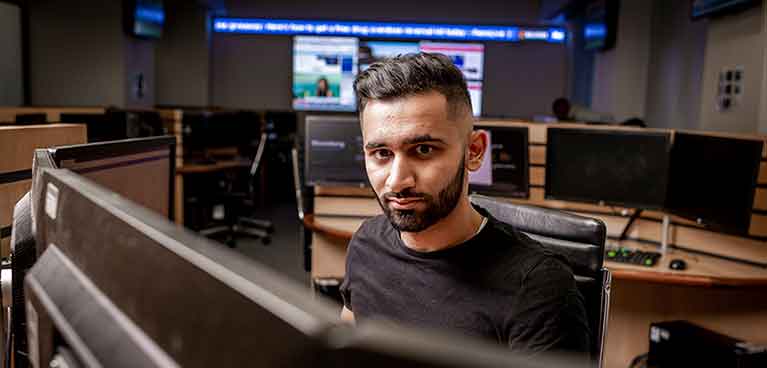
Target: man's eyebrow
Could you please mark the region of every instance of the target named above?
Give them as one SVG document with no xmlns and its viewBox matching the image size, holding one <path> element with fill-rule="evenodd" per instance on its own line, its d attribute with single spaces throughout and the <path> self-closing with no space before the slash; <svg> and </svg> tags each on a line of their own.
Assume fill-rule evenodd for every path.
<svg viewBox="0 0 767 368">
<path fill-rule="evenodd" d="M 437 138 L 433 137 L 428 134 L 424 134 L 426 135 L 421 135 L 405 139 L 402 143 L 409 145 L 424 143 L 440 143 L 445 144 L 444 140 Z"/>
<path fill-rule="evenodd" d="M 425 143 L 438 143 L 445 144 L 445 141 L 439 138 L 435 138 L 428 134 L 420 135 L 404 139 L 401 144 L 408 145 L 418 144 Z M 385 147 L 388 145 L 383 142 L 372 141 L 365 144 L 365 149 L 370 150 Z"/>
<path fill-rule="evenodd" d="M 369 149 L 367 150 L 380 148 L 386 146 L 386 144 L 381 142 L 369 142 L 365 145 L 365 149 Z"/>
</svg>

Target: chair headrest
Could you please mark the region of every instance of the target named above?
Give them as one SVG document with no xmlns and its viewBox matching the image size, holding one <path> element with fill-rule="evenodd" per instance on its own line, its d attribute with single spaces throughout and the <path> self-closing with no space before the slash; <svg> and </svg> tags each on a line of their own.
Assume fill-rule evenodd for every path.
<svg viewBox="0 0 767 368">
<path fill-rule="evenodd" d="M 557 210 L 525 205 L 515 204 L 480 195 L 471 195 L 471 202 L 487 211 L 498 220 L 505 223 L 526 234 L 546 247 L 567 257 L 577 274 L 590 276 L 596 274 L 602 267 L 604 256 L 604 247 L 606 236 L 606 226 L 601 220 L 572 214 Z"/>
</svg>

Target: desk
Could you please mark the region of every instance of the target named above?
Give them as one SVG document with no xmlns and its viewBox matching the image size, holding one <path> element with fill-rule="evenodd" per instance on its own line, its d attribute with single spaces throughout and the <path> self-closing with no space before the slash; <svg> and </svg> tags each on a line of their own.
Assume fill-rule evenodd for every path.
<svg viewBox="0 0 767 368">
<path fill-rule="evenodd" d="M 648 335 L 650 322 L 684 319 L 732 336 L 767 345 L 767 295 L 767 269 L 719 258 L 672 248 L 660 258 L 657 266 L 647 267 L 607 261 L 604 265 L 613 272 L 611 307 L 605 349 L 605 367 L 627 367 L 632 358 L 649 350 Z M 324 241 L 315 243 L 322 251 L 314 250 L 314 267 L 320 267 L 319 274 L 334 277 L 343 277 L 344 261 L 347 244 L 363 219 L 337 218 L 307 214 L 304 218 L 304 225 Z M 685 260 L 689 266 L 685 271 L 671 270 L 668 266 L 670 260 L 678 258 Z M 646 250 L 657 250 L 652 246 L 633 241 L 624 241 L 619 245 Z"/>
</svg>

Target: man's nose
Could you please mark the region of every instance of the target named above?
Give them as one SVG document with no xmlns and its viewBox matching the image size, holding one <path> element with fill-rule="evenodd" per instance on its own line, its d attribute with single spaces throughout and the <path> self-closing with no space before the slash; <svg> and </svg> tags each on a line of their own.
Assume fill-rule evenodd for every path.
<svg viewBox="0 0 767 368">
<path fill-rule="evenodd" d="M 396 157 L 393 161 L 390 170 L 387 180 L 386 179 L 387 192 L 401 192 L 409 188 L 414 187 L 415 182 L 414 173 L 411 163 L 408 160 L 401 157 Z"/>
</svg>

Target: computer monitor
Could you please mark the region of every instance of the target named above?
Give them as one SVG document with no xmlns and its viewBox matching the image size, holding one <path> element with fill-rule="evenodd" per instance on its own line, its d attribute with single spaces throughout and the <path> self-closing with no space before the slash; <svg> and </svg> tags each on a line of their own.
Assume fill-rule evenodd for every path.
<svg viewBox="0 0 767 368">
<path fill-rule="evenodd" d="M 338 309 L 312 297 L 310 290 L 233 251 L 177 226 L 166 219 L 69 170 L 46 170 L 41 183 L 45 190 L 38 208 L 37 243 L 43 245 L 43 253 L 26 278 L 29 355 L 39 368 L 46 365 L 58 351 L 65 351 L 83 366 L 136 366 L 233 367 L 256 366 L 309 366 L 321 358 L 322 334 L 338 321 Z"/>
<path fill-rule="evenodd" d="M 422 41 L 419 45 L 420 51 L 424 52 L 445 54 L 452 60 L 455 66 L 461 70 L 466 80 L 469 93 L 472 105 L 474 116 L 481 116 L 482 108 L 482 87 L 484 75 L 484 45 L 479 43 L 448 43 L 440 42 Z"/>
<path fill-rule="evenodd" d="M 93 142 L 117 140 L 126 138 L 126 128 L 124 122 L 113 121 L 108 113 L 60 113 L 60 119 L 62 123 L 70 123 L 85 124 L 87 132 L 87 142 Z"/>
<path fill-rule="evenodd" d="M 517 354 L 510 352 L 508 347 L 502 346 L 482 340 L 477 340 L 445 331 L 420 329 L 396 324 L 385 321 L 368 321 L 345 333 L 335 332 L 339 336 L 332 345 L 333 349 L 327 355 L 333 367 L 356 367 L 377 368 L 400 367 L 404 368 L 471 367 L 506 367 L 529 368 L 537 367 L 560 368 L 564 367 L 575 368 L 583 368 L 592 367 L 586 355 L 559 353 Z"/>
<path fill-rule="evenodd" d="M 131 200 L 155 211 L 171 219 L 174 218 L 174 204 L 176 139 L 172 136 L 163 136 L 159 137 L 139 138 L 107 142 L 100 142 L 48 148 L 50 155 L 56 167 L 69 169 L 90 179 Z"/>
<path fill-rule="evenodd" d="M 486 153 L 479 171 L 469 173 L 470 191 L 481 194 L 496 195 L 519 198 L 529 198 L 529 166 L 528 127 L 510 127 L 490 126 L 478 124 L 474 127 L 485 131 L 489 141 L 489 149 Z"/>
<path fill-rule="evenodd" d="M 666 206 L 668 211 L 679 216 L 691 219 L 713 230 L 743 235 L 748 234 L 759 168 L 762 157 L 763 141 L 755 139 L 742 139 L 712 135 L 677 132 L 674 136 L 674 141 L 671 153 L 669 182 Z"/>
<path fill-rule="evenodd" d="M 635 129 L 563 128 L 548 128 L 547 133 L 545 191 L 545 199 L 589 202 L 643 209 L 662 209 L 665 201 L 671 139 L 671 133 L 667 132 Z"/>
<path fill-rule="evenodd" d="M 312 115 L 305 118 L 305 178 L 307 185 L 345 186 L 369 186 L 364 164 L 363 140 L 359 120 L 353 116 L 326 116 Z"/>
<path fill-rule="evenodd" d="M 262 128 L 260 113 L 252 111 L 218 111 L 200 110 L 198 111 L 184 111 L 182 123 L 182 129 L 185 159 L 191 161 L 198 161 L 202 159 L 213 159 L 208 151 L 219 148 L 237 148 L 237 153 L 250 157 L 254 156 Z"/>
<path fill-rule="evenodd" d="M 364 40 L 359 42 L 359 71 L 361 72 L 367 69 L 372 64 L 388 58 L 414 53 L 418 53 L 420 50 L 418 42 L 390 41 Z"/>
<path fill-rule="evenodd" d="M 358 38 L 329 37 L 295 36 L 293 47 L 293 106 L 294 110 L 313 111 L 356 111 L 356 98 L 353 83 L 358 71 Z"/>
<path fill-rule="evenodd" d="M 61 113 L 60 118 L 61 122 L 68 123 L 76 123 L 85 124 L 87 128 L 87 138 L 88 142 L 112 141 L 115 140 L 163 135 L 166 133 L 160 116 L 157 111 L 147 110 L 129 110 L 113 109 L 109 108 L 103 113 Z"/>
</svg>

